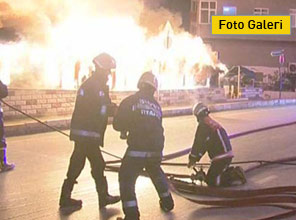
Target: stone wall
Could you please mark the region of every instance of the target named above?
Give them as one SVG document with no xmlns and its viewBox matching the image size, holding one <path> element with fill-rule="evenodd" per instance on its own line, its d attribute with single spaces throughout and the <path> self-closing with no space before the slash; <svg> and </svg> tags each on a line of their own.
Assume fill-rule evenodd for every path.
<svg viewBox="0 0 296 220">
<path fill-rule="evenodd" d="M 263 94 L 263 90 L 264 89 L 260 88 L 245 87 L 240 89 L 241 95 L 240 97 L 242 98 L 255 99 L 262 98 Z"/>
<path fill-rule="evenodd" d="M 43 116 L 64 115 L 71 114 L 73 110 L 75 100 L 76 92 L 68 90 L 46 90 L 24 89 L 9 89 L 9 95 L 4 100 L 4 101 L 22 111 L 30 115 L 35 116 Z M 13 119 L 24 118 L 24 116 L 10 108 L 4 105 L 3 104 L 4 116 L 5 119 Z"/>
<path fill-rule="evenodd" d="M 278 99 L 279 97 L 279 91 L 264 91 L 263 94 L 263 98 L 266 99 Z M 296 92 L 292 92 L 282 91 L 281 96 L 282 99 L 296 99 Z"/>
<path fill-rule="evenodd" d="M 39 117 L 46 116 L 70 116 L 73 110 L 76 96 L 76 91 L 72 90 L 46 90 L 24 89 L 9 89 L 9 95 L 4 101 L 30 115 Z M 183 90 L 170 90 L 160 91 L 156 96 L 160 103 L 163 107 L 180 106 L 188 106 L 192 105 L 198 101 L 209 103 L 221 102 L 226 100 L 224 90 L 222 89 L 217 89 L 199 88 L 201 89 Z M 3 106 L 5 119 L 17 119 L 24 118 L 24 116 L 4 105 Z M 118 104 L 121 100 L 134 92 L 125 92 L 111 91 L 110 94 L 112 101 Z"/>
</svg>

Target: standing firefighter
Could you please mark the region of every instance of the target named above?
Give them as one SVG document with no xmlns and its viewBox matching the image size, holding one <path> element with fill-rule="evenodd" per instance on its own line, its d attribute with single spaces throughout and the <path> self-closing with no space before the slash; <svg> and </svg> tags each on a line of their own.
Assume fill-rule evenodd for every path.
<svg viewBox="0 0 296 220">
<path fill-rule="evenodd" d="M 3 110 L 0 102 L 0 172 L 3 172 L 8 171 L 14 169 L 15 166 L 16 165 L 7 163 L 6 150 L 7 146 L 5 136 L 4 126 L 3 119 Z M 7 97 L 8 93 L 8 91 L 7 86 L 0 81 L 0 99 Z"/>
<path fill-rule="evenodd" d="M 121 132 L 121 138 L 125 137 L 125 132 L 127 135 L 127 141 L 128 147 L 121 165 L 119 175 L 120 191 L 123 209 L 125 216 L 124 220 L 138 220 L 140 215 L 138 210 L 137 201 L 135 193 L 135 184 L 138 177 L 144 168 L 149 175 L 158 193 L 160 200 L 160 206 L 166 213 L 174 208 L 174 203 L 170 192 L 169 191 L 166 177 L 160 166 L 162 158 L 162 153 L 164 146 L 164 139 L 162 123 L 162 111 L 160 106 L 153 96 L 158 86 L 157 80 L 151 72 L 145 72 L 140 78 L 138 84 L 139 91 L 123 100 L 119 107 L 117 114 L 114 119 L 113 125 L 114 129 Z"/>
<path fill-rule="evenodd" d="M 99 148 L 104 146 L 104 135 L 107 125 L 108 113 L 111 112 L 111 101 L 109 95 L 109 89 L 106 84 L 110 73 L 110 70 L 116 67 L 115 59 L 104 52 L 93 59 L 93 63 L 95 64 L 95 70 L 92 76 L 85 81 L 78 90 L 74 111 L 72 116 L 70 132 L 70 139 L 75 142 L 74 150 L 71 157 L 66 179 L 63 184 L 60 200 L 60 208 L 71 207 L 82 207 L 82 201 L 73 199 L 71 197 L 71 193 L 76 180 L 80 174 L 84 167 L 86 158 L 89 160 L 91 167 L 91 173 L 93 178 L 94 178 L 99 198 L 99 207 L 102 208 L 109 204 L 112 204 L 120 201 L 119 196 L 112 196 L 108 194 L 108 190 L 106 177 L 104 176 L 105 162 Z"/>
<path fill-rule="evenodd" d="M 206 106 L 201 103 L 198 104 L 193 107 L 193 113 L 196 117 L 199 123 L 195 136 L 195 140 L 194 141 L 189 159 L 188 167 L 194 166 L 196 162 L 198 162 L 207 151 L 211 161 L 211 165 L 206 176 L 205 181 L 209 186 L 227 186 L 231 185 L 234 181 L 238 180 L 245 184 L 246 180 L 243 171 L 240 167 L 228 168 L 234 156 L 232 151 L 232 147 L 228 136 L 224 128 L 215 121 L 209 116 L 209 110 Z"/>
</svg>

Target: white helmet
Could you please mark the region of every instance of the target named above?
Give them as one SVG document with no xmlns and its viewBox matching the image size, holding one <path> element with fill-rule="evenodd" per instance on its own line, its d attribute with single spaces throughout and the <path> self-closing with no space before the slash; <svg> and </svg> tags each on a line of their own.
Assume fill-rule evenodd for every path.
<svg viewBox="0 0 296 220">
<path fill-rule="evenodd" d="M 147 84 L 151 86 L 156 90 L 157 90 L 158 86 L 158 81 L 154 74 L 150 71 L 143 73 L 138 82 L 137 88 L 138 86 L 139 90 L 142 85 L 143 84 Z"/>
<path fill-rule="evenodd" d="M 93 59 L 93 64 L 94 62 L 95 66 L 99 67 L 101 69 L 108 70 L 116 68 L 116 62 L 114 58 L 108 54 L 106 53 L 102 53 L 100 54 Z"/>
<path fill-rule="evenodd" d="M 199 117 L 203 115 L 205 116 L 209 114 L 210 112 L 207 106 L 206 106 L 202 103 L 198 103 L 194 105 L 193 110 L 192 110 L 194 115 L 197 117 Z"/>
</svg>

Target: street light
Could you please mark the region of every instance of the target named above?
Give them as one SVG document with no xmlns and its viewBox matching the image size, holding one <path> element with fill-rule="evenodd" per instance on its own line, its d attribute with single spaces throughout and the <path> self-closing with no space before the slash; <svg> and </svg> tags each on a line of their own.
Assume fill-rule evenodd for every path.
<svg viewBox="0 0 296 220">
<path fill-rule="evenodd" d="M 273 51 L 271 53 L 272 58 L 273 57 L 279 57 L 279 72 L 280 78 L 279 87 L 280 85 L 279 92 L 279 99 L 281 99 L 282 85 L 282 75 L 281 68 L 285 62 L 285 60 L 284 49 L 281 50 Z"/>
</svg>

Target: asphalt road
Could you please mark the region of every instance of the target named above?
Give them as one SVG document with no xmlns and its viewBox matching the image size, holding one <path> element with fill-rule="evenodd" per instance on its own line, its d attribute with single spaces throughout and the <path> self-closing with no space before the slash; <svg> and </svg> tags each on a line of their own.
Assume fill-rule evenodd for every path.
<svg viewBox="0 0 296 220">
<path fill-rule="evenodd" d="M 8 159 L 16 164 L 16 169 L 11 172 L 0 174 L 0 220 L 12 219 L 17 220 L 41 219 L 48 220 L 62 219 L 67 220 L 97 219 L 106 220 L 122 216 L 121 205 L 117 204 L 99 212 L 96 192 L 93 179 L 91 177 L 88 163 L 78 180 L 79 184 L 75 186 L 73 196 L 83 200 L 83 208 L 69 215 L 59 212 L 58 203 L 60 188 L 66 173 L 69 160 L 73 147 L 73 143 L 63 136 L 57 133 L 45 133 L 34 135 L 8 138 Z M 235 220 L 254 219 L 283 211 L 272 207 L 234 208 L 220 209 L 207 207 L 194 204 L 174 194 L 176 206 L 172 213 L 164 214 L 159 208 L 157 195 L 149 179 L 142 177 L 137 182 L 136 191 L 142 220 L 155 219 L 173 220 L 186 219 L 191 220 L 196 219 Z M 294 125 L 257 133 L 232 140 L 236 161 L 245 160 L 255 160 L 259 159 L 268 160 L 296 155 L 296 144 L 295 140 L 296 126 Z M 296 105 L 287 107 L 257 109 L 212 113 L 213 117 L 225 127 L 229 134 L 286 122 L 296 121 Z M 195 131 L 197 124 L 195 118 L 191 116 L 164 119 L 166 141 L 165 146 L 165 154 L 175 152 L 188 147 L 192 144 Z M 273 166 L 248 173 L 248 182 L 243 188 L 257 188 L 281 185 L 295 185 L 294 166 Z M 119 139 L 119 134 L 110 127 L 108 127 L 105 140 L 106 150 L 120 156 L 124 154 L 126 147 L 125 142 Z M 118 188 L 117 173 L 106 173 L 109 183 L 110 194 L 118 194 Z M 173 172 L 190 173 L 190 170 L 183 168 L 174 168 Z M 174 161 L 187 162 L 187 155 Z M 114 158 L 105 156 L 106 161 Z M 172 171 L 172 168 L 164 168 L 168 171 Z M 204 163 L 209 159 L 203 158 Z"/>
</svg>

